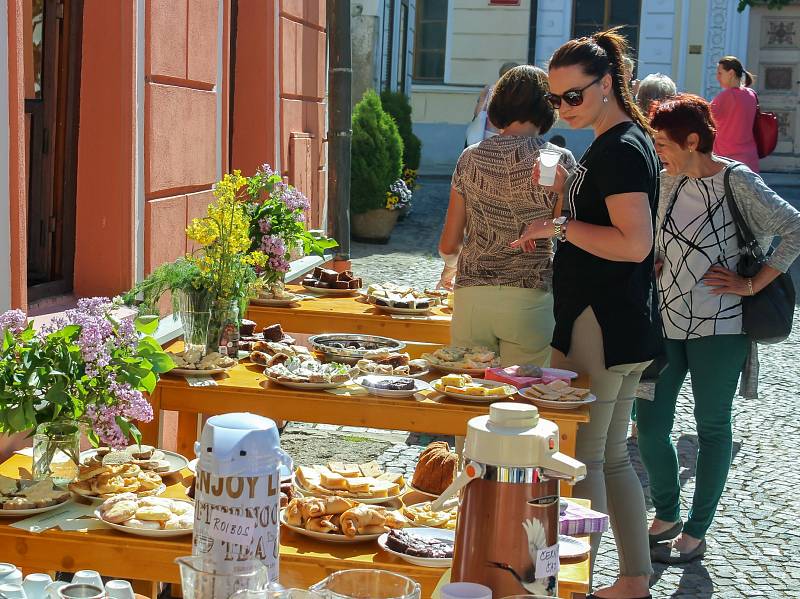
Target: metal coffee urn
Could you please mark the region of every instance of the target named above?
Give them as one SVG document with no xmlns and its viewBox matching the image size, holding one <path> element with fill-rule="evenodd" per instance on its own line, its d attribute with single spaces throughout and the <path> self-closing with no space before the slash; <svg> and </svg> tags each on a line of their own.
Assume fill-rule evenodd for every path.
<svg viewBox="0 0 800 599">
<path fill-rule="evenodd" d="M 557 597 L 559 510 L 559 481 L 578 482 L 586 476 L 585 465 L 559 452 L 559 432 L 556 424 L 540 418 L 537 408 L 529 404 L 500 402 L 491 405 L 489 415 L 472 418 L 469 422 L 463 455 L 464 465 L 462 472 L 434 504 L 434 510 L 459 491 L 461 495 L 457 524 L 451 582 L 473 582 L 489 586 L 497 598 L 521 593 Z"/>
</svg>

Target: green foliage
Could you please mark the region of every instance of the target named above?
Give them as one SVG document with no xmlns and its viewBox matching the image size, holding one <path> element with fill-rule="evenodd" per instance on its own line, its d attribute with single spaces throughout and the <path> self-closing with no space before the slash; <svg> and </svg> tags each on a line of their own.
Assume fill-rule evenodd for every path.
<svg viewBox="0 0 800 599">
<path fill-rule="evenodd" d="M 177 292 L 191 293 L 200 289 L 203 284 L 203 276 L 196 262 L 185 258 L 180 258 L 174 262 L 161 264 L 146 278 L 122 296 L 124 303 L 130 305 L 136 304 L 136 299 L 141 293 L 142 299 L 139 309 L 140 313 L 158 314 L 158 304 L 162 296 L 168 292 L 172 293 L 173 310 L 177 312 Z"/>
<path fill-rule="evenodd" d="M 363 213 L 373 209 L 385 207 L 386 193 L 390 187 L 402 174 L 403 141 L 393 118 L 383 110 L 379 96 L 372 90 L 368 90 L 355 107 L 353 118 L 353 132 L 351 156 L 351 212 L 356 213 Z"/>
<path fill-rule="evenodd" d="M 399 92 L 383 91 L 380 96 L 383 109 L 392 116 L 396 123 L 404 145 L 403 162 L 406 169 L 418 170 L 421 157 L 421 140 L 413 133 L 411 116 L 413 111 L 406 95 Z"/>
<path fill-rule="evenodd" d="M 737 11 L 741 13 L 749 6 L 750 7 L 762 6 L 766 5 L 770 10 L 775 9 L 780 9 L 790 4 L 793 0 L 739 0 L 737 8 Z"/>
</svg>

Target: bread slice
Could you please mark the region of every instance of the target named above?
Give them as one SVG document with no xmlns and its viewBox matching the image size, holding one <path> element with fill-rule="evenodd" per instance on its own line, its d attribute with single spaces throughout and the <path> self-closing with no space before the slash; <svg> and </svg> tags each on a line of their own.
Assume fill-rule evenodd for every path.
<svg viewBox="0 0 800 599">
<path fill-rule="evenodd" d="M 384 472 L 380 465 L 374 461 L 373 461 L 359 465 L 360 471 L 363 476 L 368 476 L 372 477 L 379 478 Z"/>
<path fill-rule="evenodd" d="M 357 477 L 346 479 L 347 489 L 353 493 L 370 493 L 373 484 L 377 482 L 375 478 L 371 477 Z"/>
<path fill-rule="evenodd" d="M 328 467 L 333 473 L 338 474 L 346 478 L 352 478 L 361 476 L 361 470 L 357 464 L 347 464 L 340 462 L 330 462 Z"/>
<path fill-rule="evenodd" d="M 569 387 L 568 383 L 562 380 L 555 380 L 546 385 L 552 390 L 561 391 Z"/>
<path fill-rule="evenodd" d="M 377 498 L 390 497 L 398 495 L 401 489 L 399 484 L 386 480 L 375 479 L 371 484 L 370 489 L 372 496 Z"/>
<path fill-rule="evenodd" d="M 329 489 L 344 490 L 348 490 L 348 479 L 325 468 L 324 470 L 320 470 L 320 485 Z"/>
<path fill-rule="evenodd" d="M 297 480 L 301 486 L 309 490 L 320 484 L 320 474 L 316 469 L 305 466 L 298 466 L 295 471 L 295 475 Z"/>
<path fill-rule="evenodd" d="M 442 383 L 442 384 L 446 386 L 463 387 L 468 381 L 464 376 L 457 374 L 448 374 L 440 378 Z"/>
<path fill-rule="evenodd" d="M 378 476 L 376 480 L 383 481 L 387 481 L 395 484 L 401 486 L 404 484 L 404 477 L 402 473 L 392 472 L 385 472 Z"/>
</svg>

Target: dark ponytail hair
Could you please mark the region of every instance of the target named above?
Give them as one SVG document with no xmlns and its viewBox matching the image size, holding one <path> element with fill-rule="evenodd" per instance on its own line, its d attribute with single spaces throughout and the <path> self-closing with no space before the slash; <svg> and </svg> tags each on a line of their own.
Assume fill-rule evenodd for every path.
<svg viewBox="0 0 800 599">
<path fill-rule="evenodd" d="M 652 134 L 652 130 L 645 116 L 635 102 L 629 80 L 630 74 L 624 62 L 630 47 L 621 32 L 622 27 L 615 27 L 591 36 L 570 40 L 557 49 L 551 58 L 549 64 L 549 69 L 580 65 L 587 76 L 600 77 L 610 73 L 614 94 L 624 112 L 645 131 Z"/>
<path fill-rule="evenodd" d="M 718 64 L 728 71 L 733 70 L 741 82 L 743 80 L 745 87 L 750 87 L 753 82 L 753 76 L 749 71 L 745 70 L 743 65 L 737 57 L 733 56 L 725 56 L 718 61 Z"/>
</svg>

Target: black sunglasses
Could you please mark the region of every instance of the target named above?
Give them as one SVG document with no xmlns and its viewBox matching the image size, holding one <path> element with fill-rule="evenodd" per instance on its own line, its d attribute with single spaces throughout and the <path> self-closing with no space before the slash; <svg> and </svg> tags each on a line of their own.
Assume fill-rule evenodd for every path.
<svg viewBox="0 0 800 599">
<path fill-rule="evenodd" d="M 579 89 L 569 90 L 560 95 L 547 92 L 547 99 L 556 110 L 561 107 L 562 100 L 572 107 L 579 106 L 583 103 L 583 92 L 587 89 L 601 80 L 605 75 L 601 75 L 585 86 Z"/>
</svg>

